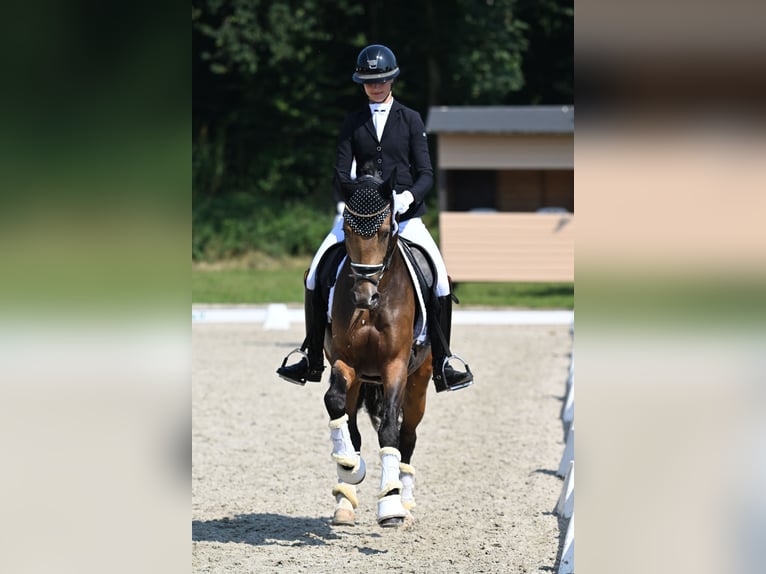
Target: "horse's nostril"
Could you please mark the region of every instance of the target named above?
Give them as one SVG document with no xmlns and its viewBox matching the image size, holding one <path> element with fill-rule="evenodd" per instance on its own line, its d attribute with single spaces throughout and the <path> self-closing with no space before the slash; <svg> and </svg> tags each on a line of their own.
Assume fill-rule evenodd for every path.
<svg viewBox="0 0 766 574">
<path fill-rule="evenodd" d="M 379 300 L 379 295 L 376 293 L 371 294 L 368 296 L 358 294 L 354 292 L 352 295 L 352 302 L 354 306 L 360 309 L 374 309 L 378 306 Z"/>
</svg>

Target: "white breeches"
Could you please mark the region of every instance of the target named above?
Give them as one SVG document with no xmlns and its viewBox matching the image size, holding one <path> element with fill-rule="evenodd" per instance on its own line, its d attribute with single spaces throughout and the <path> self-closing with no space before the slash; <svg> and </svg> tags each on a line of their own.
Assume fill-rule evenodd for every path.
<svg viewBox="0 0 766 574">
<path fill-rule="evenodd" d="M 414 218 L 399 223 L 399 232 L 401 236 L 423 247 L 428 253 L 435 265 L 437 275 L 435 289 L 437 296 L 447 296 L 450 292 L 446 267 L 439 250 L 432 237 L 420 218 Z M 328 249 L 337 243 L 344 241 L 343 222 L 342 216 L 337 216 L 332 229 L 321 244 L 312 261 L 306 280 L 306 288 L 314 291 L 316 284 L 316 270 L 322 257 Z"/>
</svg>

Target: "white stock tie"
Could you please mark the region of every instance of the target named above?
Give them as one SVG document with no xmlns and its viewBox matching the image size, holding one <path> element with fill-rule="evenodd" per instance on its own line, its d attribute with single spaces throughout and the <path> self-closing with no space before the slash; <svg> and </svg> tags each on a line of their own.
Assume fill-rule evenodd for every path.
<svg viewBox="0 0 766 574">
<path fill-rule="evenodd" d="M 373 122 L 375 127 L 378 140 L 380 141 L 387 117 L 387 109 L 377 109 L 373 111 Z"/>
</svg>

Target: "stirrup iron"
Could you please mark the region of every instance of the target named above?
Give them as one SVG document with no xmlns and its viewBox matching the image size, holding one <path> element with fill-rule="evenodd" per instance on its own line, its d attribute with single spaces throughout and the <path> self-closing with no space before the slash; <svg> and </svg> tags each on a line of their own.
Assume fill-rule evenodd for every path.
<svg viewBox="0 0 766 574">
<path fill-rule="evenodd" d="M 474 383 L 472 371 L 466 361 L 460 356 L 456 354 L 451 354 L 453 355 L 446 356 L 443 361 L 441 367 L 441 377 L 447 391 L 456 391 L 470 386 Z M 470 380 L 453 386 L 448 386 L 445 370 L 447 366 L 452 359 L 458 359 L 465 367 L 466 373 L 471 376 Z"/>
<path fill-rule="evenodd" d="M 289 352 L 285 357 L 280 368 L 276 371 L 279 377 L 288 382 L 302 386 L 305 386 L 307 379 L 305 378 L 301 378 L 298 380 L 287 377 L 281 374 L 280 370 L 286 367 L 288 359 L 294 354 L 296 353 L 300 354 L 309 364 L 309 360 L 307 352 L 301 347 L 297 347 Z"/>
</svg>

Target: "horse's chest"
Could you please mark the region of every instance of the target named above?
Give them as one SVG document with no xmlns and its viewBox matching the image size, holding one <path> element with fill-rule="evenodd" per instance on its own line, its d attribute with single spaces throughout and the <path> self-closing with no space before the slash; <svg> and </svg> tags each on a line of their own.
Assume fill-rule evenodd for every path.
<svg viewBox="0 0 766 574">
<path fill-rule="evenodd" d="M 385 335 L 376 325 L 368 320 L 362 319 L 357 327 L 350 334 L 349 341 L 351 345 L 358 350 L 363 350 L 368 347 L 377 348 L 381 341 Z"/>
</svg>

